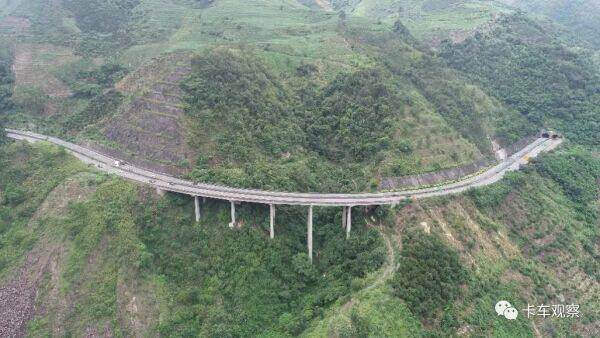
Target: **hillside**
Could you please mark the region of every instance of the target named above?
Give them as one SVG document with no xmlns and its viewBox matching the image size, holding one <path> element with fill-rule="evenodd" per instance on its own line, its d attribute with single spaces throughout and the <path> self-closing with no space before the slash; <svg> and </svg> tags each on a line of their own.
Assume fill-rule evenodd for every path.
<svg viewBox="0 0 600 338">
<path fill-rule="evenodd" d="M 305 209 L 294 207 L 280 209 L 276 240 L 268 240 L 267 209 L 245 204 L 239 208 L 240 230 L 227 229 L 228 203 L 212 201 L 203 206 L 203 221 L 198 225 L 193 220 L 193 200 L 182 196 L 159 197 L 150 190 L 93 172 L 53 146 L 14 144 L 1 148 L 0 187 L 2 245 L 0 253 L 4 289 L 0 289 L 2 318 L 22 323 L 18 330 L 34 336 L 81 335 L 247 336 L 288 334 L 320 337 L 351 335 L 444 335 L 461 332 L 471 335 L 515 336 L 574 332 L 587 337 L 598 331 L 598 306 L 599 204 L 600 161 L 584 150 L 560 151 L 495 185 L 463 195 L 355 213 L 352 238 L 347 242 L 339 225 L 341 211 L 329 208 L 317 210 L 315 239 L 316 259 L 311 266 L 304 255 Z M 548 320 L 520 318 L 515 324 L 495 315 L 492 305 L 502 297 L 523 309 L 527 303 L 579 303 L 584 320 Z M 432 272 L 439 270 L 440 279 L 430 278 Z M 17 306 L 22 312 L 5 312 Z"/>
<path fill-rule="evenodd" d="M 600 46 L 600 38 L 597 33 L 600 29 L 600 3 L 593 0 L 581 0 L 577 1 L 557 0 L 545 1 L 535 0 L 501 0 L 506 4 L 520 8 L 534 14 L 549 17 L 562 25 L 568 30 L 572 31 L 583 41 L 587 42 L 597 50 Z"/>
<path fill-rule="evenodd" d="M 303 336 L 309 337 L 338 336 L 392 336 L 398 333 L 402 336 L 448 336 L 455 335 L 509 337 L 540 336 L 595 336 L 600 330 L 597 317 L 599 305 L 598 252 L 598 195 L 598 160 L 578 151 L 571 151 L 551 155 L 528 168 L 525 172 L 512 175 L 499 184 L 461 196 L 425 202 L 416 202 L 388 212 L 382 220 L 384 234 L 393 244 L 398 264 L 395 273 L 386 277 L 387 282 L 352 293 L 351 300 L 342 300 L 321 319 L 313 323 Z M 573 303 L 579 301 L 587 313 L 580 320 L 544 319 L 537 316 L 528 319 L 524 309 L 529 305 Z M 518 319 L 512 322 L 494 313 L 493 308 L 498 299 L 508 299 L 520 312 Z"/>
<path fill-rule="evenodd" d="M 426 47 L 432 37 L 421 34 L 415 24 L 428 25 L 438 42 L 447 37 L 459 43 L 479 30 L 488 31 L 507 8 L 476 2 L 446 6 L 417 2 L 410 6 L 421 8 L 428 15 L 403 20 L 391 2 L 388 7 L 367 2 L 331 4 L 332 10 L 308 2 L 271 1 L 247 2 L 241 11 L 232 1 L 207 2 L 169 1 L 159 6 L 154 1 L 133 1 L 118 5 L 112 3 L 67 1 L 49 11 L 44 1 L 13 6 L 9 16 L 28 20 L 30 25 L 22 35 L 7 30 L 6 43 L 13 46 L 12 67 L 15 74 L 15 113 L 10 115 L 14 126 L 32 126 L 41 131 L 65 136 L 149 168 L 235 186 L 285 190 L 364 191 L 373 189 L 386 179 L 457 167 L 492 158 L 498 145 L 507 146 L 545 126 L 539 121 L 529 121 L 482 86 L 452 69 Z M 446 15 L 462 15 L 468 12 L 479 17 L 454 27 L 441 27 L 441 22 L 454 21 Z M 239 83 L 208 81 L 214 76 L 237 76 Z M 109 15 L 118 18 L 118 24 L 107 28 L 101 24 Z M 221 107 L 206 106 L 208 97 L 220 103 Z M 335 131 L 347 127 L 345 135 Z M 218 125 L 209 121 L 217 117 Z"/>
<path fill-rule="evenodd" d="M 185 197 L 172 195 L 161 198 L 150 190 L 94 172 L 55 147 L 14 144 L 2 149 L 0 173 L 0 235 L 0 279 L 4 287 L 0 289 L 0 330 L 12 321 L 21 324 L 17 332 L 29 332 L 32 336 L 58 335 L 108 334 L 125 336 L 155 334 L 248 336 L 270 332 L 296 332 L 322 312 L 323 308 L 348 292 L 351 280 L 361 278 L 381 265 L 384 253 L 376 231 L 356 223 L 356 237 L 347 242 L 336 221 L 340 217 L 331 210 L 322 210 L 316 220 L 320 225 L 315 234 L 316 264 L 310 265 L 304 252 L 304 218 L 297 208 L 279 209 L 277 241 L 269 241 L 265 227 L 267 214 L 263 208 L 245 205 L 240 208 L 241 230 L 227 230 L 228 205 L 213 200 L 202 207 L 206 216 L 200 225 L 193 221 L 193 207 Z M 10 335 L 16 331 L 1 331 L 1 335 Z"/>
<path fill-rule="evenodd" d="M 0 336 L 39 337 L 446 337 L 599 336 L 600 328 L 600 64 L 595 31 L 599 12 L 594 1 L 464 0 L 0 0 Z M 341 208 L 314 208 L 314 264 L 307 257 L 306 207 L 277 206 L 275 239 L 269 239 L 269 206 L 244 203 L 237 205 L 238 227 L 229 230 L 230 203 L 211 199 L 202 203 L 202 222 L 195 223 L 193 198 L 173 193 L 160 194 L 153 189 L 98 172 L 60 149 L 43 142 L 31 145 L 4 139 L 4 126 L 57 136 L 142 167 L 202 182 L 268 190 L 303 192 L 371 192 L 404 188 L 400 182 L 448 180 L 448 173 L 474 172 L 490 166 L 543 129 L 557 130 L 566 139 L 561 146 L 495 184 L 452 196 L 403 203 L 393 207 L 354 207 L 351 237 L 346 241 Z M 526 305 L 579 304 L 582 318 L 526 318 Z M 493 307 L 498 300 L 508 300 L 521 312 L 514 322 L 496 314 Z"/>
</svg>

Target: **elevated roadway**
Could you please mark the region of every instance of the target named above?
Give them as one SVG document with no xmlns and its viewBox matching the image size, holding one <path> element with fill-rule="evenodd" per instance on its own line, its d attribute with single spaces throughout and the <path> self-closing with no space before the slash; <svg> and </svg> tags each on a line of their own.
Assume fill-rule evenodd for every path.
<svg viewBox="0 0 600 338">
<path fill-rule="evenodd" d="M 150 185 L 160 191 L 168 191 L 194 196 L 196 222 L 200 221 L 200 197 L 229 201 L 231 206 L 231 221 L 228 225 L 232 228 L 236 226 L 235 203 L 244 202 L 266 204 L 270 205 L 270 237 L 274 239 L 275 229 L 275 205 L 297 205 L 308 206 L 307 229 L 308 254 L 312 262 L 313 206 L 343 207 L 342 220 L 347 237 L 350 236 L 352 216 L 351 215 L 352 207 L 359 206 L 386 205 L 395 205 L 406 199 L 419 199 L 460 193 L 472 188 L 488 185 L 499 181 L 507 172 L 517 170 L 523 165 L 543 152 L 555 149 L 563 139 L 545 138 L 538 138 L 513 155 L 485 171 L 462 179 L 456 182 L 443 184 L 433 187 L 399 191 L 364 193 L 310 193 L 269 191 L 237 188 L 204 183 L 193 182 L 164 174 L 153 172 L 130 164 L 118 164 L 123 162 L 90 149 L 53 137 L 26 131 L 6 129 L 7 136 L 13 139 L 31 142 L 48 142 L 63 148 L 85 163 L 92 165 L 99 170 L 143 184 Z"/>
</svg>

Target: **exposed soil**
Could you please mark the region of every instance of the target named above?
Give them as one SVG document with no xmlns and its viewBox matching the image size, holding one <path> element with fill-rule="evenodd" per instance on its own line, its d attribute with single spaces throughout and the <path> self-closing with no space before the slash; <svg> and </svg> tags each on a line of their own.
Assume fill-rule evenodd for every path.
<svg viewBox="0 0 600 338">
<path fill-rule="evenodd" d="M 36 302 L 37 291 L 45 274 L 49 269 L 51 258 L 61 250 L 57 247 L 52 247 L 35 250 L 28 254 L 25 264 L 19 269 L 14 278 L 3 287 L 0 287 L 0 337 L 23 337 L 26 333 L 26 326 L 29 320 L 31 320 L 38 311 L 35 306 Z"/>
<path fill-rule="evenodd" d="M 333 11 L 333 9 L 330 2 L 327 0 L 314 0 L 315 4 L 325 11 Z"/>
<path fill-rule="evenodd" d="M 192 158 L 192 154 L 187 144 L 184 125 L 184 111 L 183 92 L 179 85 L 188 75 L 191 71 L 191 55 L 184 53 L 174 53 L 162 58 L 155 60 L 133 72 L 116 85 L 116 89 L 129 98 L 116 115 L 104 123 L 104 134 L 106 139 L 119 146 L 112 149 L 111 155 L 127 160 L 139 166 L 168 173 L 181 174 L 187 170 L 181 166 Z M 107 151 L 106 147 L 98 144 L 90 144 L 100 151 Z"/>
<path fill-rule="evenodd" d="M 61 264 L 64 260 L 65 251 L 62 245 L 42 238 L 27 255 L 23 263 L 6 282 L 0 284 L 0 337 L 24 337 L 27 332 L 27 323 L 35 317 L 44 315 L 47 310 L 48 301 L 40 298 L 50 297 L 51 301 L 60 303 L 64 301 L 59 294 L 57 285 L 61 269 Z M 61 217 L 65 211 L 70 202 L 87 198 L 95 191 L 95 187 L 83 185 L 80 179 L 87 173 L 83 173 L 74 176 L 58 186 L 52 191 L 38 209 L 28 224 L 29 227 L 35 226 L 42 217 Z M 65 333 L 58 330 L 53 333 L 60 337 Z M 44 296 L 42 290 L 48 290 L 48 294 Z"/>
</svg>

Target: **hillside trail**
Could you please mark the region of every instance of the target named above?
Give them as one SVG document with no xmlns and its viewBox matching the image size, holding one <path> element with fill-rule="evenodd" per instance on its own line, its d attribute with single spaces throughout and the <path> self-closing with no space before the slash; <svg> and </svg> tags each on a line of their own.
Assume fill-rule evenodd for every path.
<svg viewBox="0 0 600 338">
<path fill-rule="evenodd" d="M 376 229 L 381 235 L 386 247 L 386 260 L 383 267 L 381 267 L 370 283 L 361 289 L 355 292 L 349 301 L 344 304 L 341 308 L 341 312 L 344 312 L 351 308 L 360 296 L 377 287 L 382 285 L 389 280 L 393 276 L 396 269 L 397 269 L 396 256 L 396 251 L 394 247 L 394 243 L 392 241 L 392 237 L 382 225 L 374 225 L 365 219 L 368 226 Z M 397 243 L 401 243 L 400 238 L 393 240 Z"/>
</svg>

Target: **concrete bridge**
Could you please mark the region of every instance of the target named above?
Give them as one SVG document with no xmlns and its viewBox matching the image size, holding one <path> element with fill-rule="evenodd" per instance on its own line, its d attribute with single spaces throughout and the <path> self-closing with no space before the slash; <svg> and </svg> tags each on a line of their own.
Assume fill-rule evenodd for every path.
<svg viewBox="0 0 600 338">
<path fill-rule="evenodd" d="M 554 149 L 563 141 L 559 138 L 543 137 L 537 139 L 513 155 L 496 165 L 481 173 L 467 177 L 459 181 L 426 188 L 401 191 L 366 193 L 309 193 L 279 192 L 237 188 L 189 181 L 126 164 L 117 159 L 106 156 L 95 151 L 57 138 L 26 131 L 6 129 L 7 137 L 32 142 L 46 141 L 60 146 L 85 163 L 93 165 L 99 170 L 154 187 L 159 191 L 166 191 L 184 194 L 194 197 L 196 222 L 200 220 L 201 216 L 200 198 L 208 198 L 229 201 L 231 206 L 231 217 L 230 228 L 236 225 L 236 203 L 244 202 L 270 205 L 270 237 L 275 238 L 275 209 L 277 205 L 300 205 L 308 207 L 307 233 L 308 237 L 308 254 L 312 261 L 312 252 L 313 206 L 343 207 L 343 226 L 349 238 L 351 230 L 351 213 L 354 206 L 395 205 L 404 200 L 426 198 L 460 193 L 472 188 L 491 184 L 500 180 L 506 172 L 515 170 L 542 152 Z"/>
</svg>

